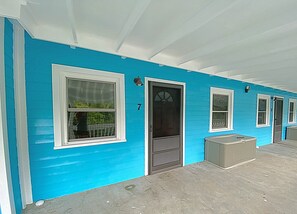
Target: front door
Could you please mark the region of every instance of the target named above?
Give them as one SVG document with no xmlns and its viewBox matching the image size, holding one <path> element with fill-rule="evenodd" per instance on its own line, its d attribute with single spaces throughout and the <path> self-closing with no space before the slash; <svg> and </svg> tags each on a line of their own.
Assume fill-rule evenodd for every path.
<svg viewBox="0 0 297 214">
<path fill-rule="evenodd" d="M 280 142 L 282 139 L 282 131 L 283 113 L 283 99 L 281 98 L 274 98 L 274 126 L 273 143 L 275 143 Z"/>
<path fill-rule="evenodd" d="M 149 82 L 149 173 L 152 174 L 181 166 L 182 166 L 183 154 L 183 132 L 182 125 L 183 121 L 183 86 L 179 85 L 161 83 L 157 82 Z"/>
</svg>

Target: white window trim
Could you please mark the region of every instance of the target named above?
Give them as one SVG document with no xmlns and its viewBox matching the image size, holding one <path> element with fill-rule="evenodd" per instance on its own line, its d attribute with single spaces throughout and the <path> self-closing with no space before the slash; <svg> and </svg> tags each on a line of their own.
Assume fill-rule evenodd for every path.
<svg viewBox="0 0 297 214">
<path fill-rule="evenodd" d="M 68 66 L 53 64 L 52 67 L 52 75 L 53 97 L 54 131 L 54 149 L 58 149 L 78 147 L 95 145 L 115 143 L 126 142 L 125 115 L 125 100 L 124 79 L 124 75 L 122 74 L 97 70 Z M 116 124 L 117 126 L 116 133 L 117 131 L 116 138 L 104 139 L 92 139 L 82 140 L 74 142 L 68 142 L 67 137 L 67 123 L 64 121 L 67 121 L 67 108 L 66 85 L 66 78 L 72 78 L 88 80 L 96 80 L 101 81 L 112 82 L 116 83 Z"/>
<path fill-rule="evenodd" d="M 229 89 L 225 89 L 212 87 L 210 89 L 210 119 L 209 128 L 209 132 L 218 132 L 229 131 L 233 130 L 233 117 L 234 99 L 234 91 Z M 228 95 L 229 98 L 228 103 L 228 128 L 214 129 L 212 127 L 212 116 L 213 110 L 212 112 L 213 100 L 213 94 Z"/>
<path fill-rule="evenodd" d="M 297 100 L 295 99 L 289 99 L 288 114 L 288 124 L 292 124 L 296 123 L 296 108 Z M 293 121 L 291 122 L 289 121 L 290 117 L 290 103 L 294 103 L 294 107 L 293 112 L 294 112 L 293 117 Z"/>
<path fill-rule="evenodd" d="M 257 101 L 256 118 L 256 126 L 257 128 L 268 127 L 270 126 L 270 95 L 260 94 L 258 94 L 257 97 Z M 263 124 L 259 125 L 258 122 L 258 113 L 259 103 L 259 99 L 263 99 L 267 100 L 266 113 L 266 124 Z"/>
</svg>

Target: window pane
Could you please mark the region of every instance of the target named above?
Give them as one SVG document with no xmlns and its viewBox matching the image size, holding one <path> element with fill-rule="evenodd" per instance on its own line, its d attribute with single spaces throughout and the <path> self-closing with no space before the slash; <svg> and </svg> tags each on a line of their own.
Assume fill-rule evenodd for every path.
<svg viewBox="0 0 297 214">
<path fill-rule="evenodd" d="M 293 119 L 294 115 L 293 112 L 290 112 L 289 115 L 289 122 L 293 122 L 294 118 Z"/>
<path fill-rule="evenodd" d="M 88 138 L 101 137 L 115 137 L 115 112 L 68 112 L 68 138 L 69 140 L 78 139 Z"/>
<path fill-rule="evenodd" d="M 266 123 L 266 112 L 258 112 L 258 125 L 265 125 Z"/>
<path fill-rule="evenodd" d="M 212 117 L 212 127 L 213 129 L 224 128 L 228 128 L 228 113 L 226 112 L 213 112 Z"/>
<path fill-rule="evenodd" d="M 290 111 L 294 111 L 294 103 L 292 102 L 290 102 Z"/>
<path fill-rule="evenodd" d="M 267 101 L 266 99 L 259 99 L 259 106 L 258 110 L 261 111 L 266 111 Z"/>
<path fill-rule="evenodd" d="M 228 111 L 228 95 L 225 95 L 213 94 L 213 111 Z"/>
<path fill-rule="evenodd" d="M 115 107 L 114 99 L 115 93 L 115 83 L 110 83 L 90 81 L 72 79 L 68 79 L 68 108 L 93 108 L 114 109 Z"/>
</svg>

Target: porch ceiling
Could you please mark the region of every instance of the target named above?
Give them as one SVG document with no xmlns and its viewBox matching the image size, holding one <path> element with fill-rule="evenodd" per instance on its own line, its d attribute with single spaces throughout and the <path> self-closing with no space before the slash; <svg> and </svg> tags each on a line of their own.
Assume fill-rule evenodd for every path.
<svg viewBox="0 0 297 214">
<path fill-rule="evenodd" d="M 0 11 L 0 15 L 17 18 L 20 22 L 34 38 L 77 46 L 144 60 L 205 73 L 281 89 L 297 93 L 297 12 L 297 0 L 291 0 L 200 0 L 189 0 L 185 1 L 177 0 L 72 0 L 2 0 L 3 7 Z"/>
</svg>

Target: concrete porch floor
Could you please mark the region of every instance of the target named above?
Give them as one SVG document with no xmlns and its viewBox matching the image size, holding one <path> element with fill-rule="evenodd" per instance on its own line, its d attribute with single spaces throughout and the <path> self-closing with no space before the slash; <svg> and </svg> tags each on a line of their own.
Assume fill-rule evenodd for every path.
<svg viewBox="0 0 297 214">
<path fill-rule="evenodd" d="M 161 213 L 265 213 L 297 213 L 297 142 L 291 141 L 285 141 L 281 143 L 265 146 L 257 150 L 257 160 L 231 169 L 225 170 L 220 169 L 206 162 L 191 165 L 155 175 L 143 177 L 136 179 L 96 189 L 81 193 L 46 201 L 44 205 L 40 207 L 33 205 L 29 206 L 22 212 L 26 214 L 61 214 L 65 213 L 70 214 L 87 214 L 108 213 L 112 214 L 121 213 L 134 213 L 139 214 L 152 213 L 156 214 Z M 126 186 L 132 185 L 130 189 Z"/>
</svg>

